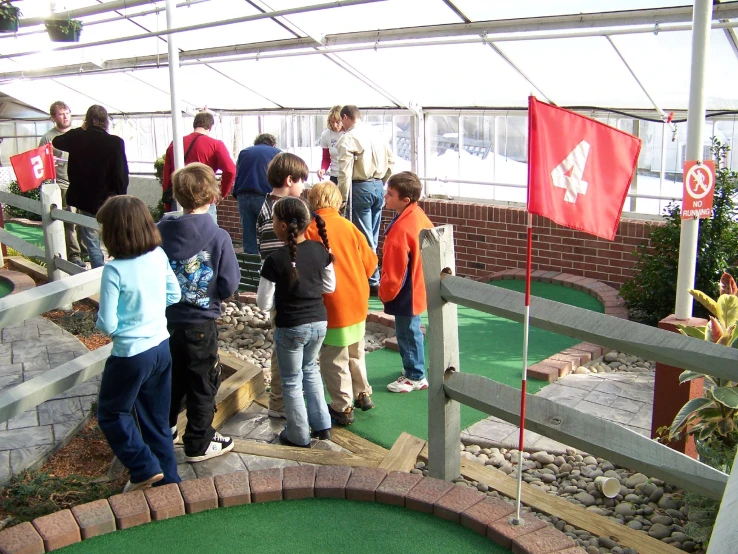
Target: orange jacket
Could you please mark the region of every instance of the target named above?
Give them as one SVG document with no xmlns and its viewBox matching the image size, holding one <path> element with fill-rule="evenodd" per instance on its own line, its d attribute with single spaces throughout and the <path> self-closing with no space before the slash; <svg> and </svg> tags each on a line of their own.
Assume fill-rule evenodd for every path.
<svg viewBox="0 0 738 554">
<path fill-rule="evenodd" d="M 377 256 L 369 246 L 367 240 L 354 224 L 344 218 L 333 208 L 325 208 L 316 211 L 325 221 L 330 248 L 335 259 L 334 266 L 336 277 L 336 288 L 334 292 L 323 295 L 328 315 L 328 328 L 342 328 L 357 324 L 365 320 L 368 310 L 369 285 L 368 278 L 376 269 L 378 261 Z M 322 242 L 320 238 L 315 220 L 313 220 L 304 234 L 307 239 Z"/>
<path fill-rule="evenodd" d="M 383 247 L 382 268 L 379 290 L 379 297 L 385 305 L 385 312 L 392 315 L 409 316 L 419 315 L 427 309 L 427 305 L 419 243 L 419 234 L 422 229 L 434 228 L 424 212 L 417 203 L 412 203 L 400 214 L 394 218 L 387 228 Z"/>
</svg>

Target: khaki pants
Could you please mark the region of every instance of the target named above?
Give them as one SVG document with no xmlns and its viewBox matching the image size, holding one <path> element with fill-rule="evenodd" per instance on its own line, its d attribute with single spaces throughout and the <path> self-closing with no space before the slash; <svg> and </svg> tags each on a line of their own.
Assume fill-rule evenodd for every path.
<svg viewBox="0 0 738 554">
<path fill-rule="evenodd" d="M 72 223 L 64 222 L 66 246 L 67 250 L 67 260 L 80 260 L 82 256 L 87 254 L 87 250 L 82 233 L 83 229 Z M 78 212 L 75 207 L 68 206 L 66 199 L 68 189 L 60 187 L 62 202 L 62 209 L 74 213 Z"/>
<path fill-rule="evenodd" d="M 271 388 L 269 400 L 269 410 L 280 412 L 284 412 L 284 401 L 282 393 L 281 379 L 279 369 L 276 351 L 276 343 L 273 341 L 273 351 L 271 357 Z M 272 309 L 270 313 L 270 317 L 272 332 L 275 328 L 276 314 L 276 310 Z"/>
<path fill-rule="evenodd" d="M 365 343 L 363 337 L 359 342 L 343 347 L 323 345 L 320 351 L 319 361 L 322 376 L 331 399 L 331 406 L 335 411 L 342 412 L 353 406 L 353 402 L 361 393 L 372 394 L 372 389 L 368 382 L 366 370 L 364 346 Z"/>
</svg>

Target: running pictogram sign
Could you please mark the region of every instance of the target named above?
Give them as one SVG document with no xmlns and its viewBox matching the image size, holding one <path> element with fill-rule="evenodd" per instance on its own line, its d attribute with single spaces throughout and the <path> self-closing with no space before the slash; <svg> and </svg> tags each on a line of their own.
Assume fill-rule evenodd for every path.
<svg viewBox="0 0 738 554">
<path fill-rule="evenodd" d="M 702 218 L 712 218 L 712 212 L 715 178 L 715 161 L 686 161 L 684 167 L 684 186 L 681 219 Z"/>
</svg>

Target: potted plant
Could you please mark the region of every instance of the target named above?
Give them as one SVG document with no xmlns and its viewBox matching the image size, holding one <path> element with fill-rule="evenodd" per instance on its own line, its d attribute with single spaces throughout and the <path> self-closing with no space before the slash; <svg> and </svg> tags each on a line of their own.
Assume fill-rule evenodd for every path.
<svg viewBox="0 0 738 554">
<path fill-rule="evenodd" d="M 12 5 L 10 0 L 0 0 L 0 32 L 18 32 L 18 21 L 21 14 L 20 9 Z"/>
<path fill-rule="evenodd" d="M 50 40 L 54 42 L 78 42 L 83 24 L 80 20 L 68 19 L 52 19 L 44 21 Z"/>
</svg>

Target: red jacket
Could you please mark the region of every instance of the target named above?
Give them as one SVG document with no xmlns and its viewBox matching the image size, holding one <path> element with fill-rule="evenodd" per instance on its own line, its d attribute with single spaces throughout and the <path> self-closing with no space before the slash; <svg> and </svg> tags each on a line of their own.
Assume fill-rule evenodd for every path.
<svg viewBox="0 0 738 554">
<path fill-rule="evenodd" d="M 194 132 L 184 137 L 183 141 L 185 154 L 196 136 L 201 135 L 186 158 L 185 163 L 200 162 L 212 168 L 215 173 L 219 168 L 222 172 L 221 185 L 222 198 L 226 198 L 232 187 L 235 176 L 236 167 L 224 143 L 201 133 Z M 163 170 L 162 191 L 171 188 L 171 176 L 174 171 L 173 150 L 173 145 L 171 142 L 165 154 L 165 161 Z"/>
<path fill-rule="evenodd" d="M 378 295 L 384 304 L 384 311 L 391 315 L 410 316 L 419 315 L 427 309 L 427 304 L 419 242 L 419 234 L 422 229 L 434 228 L 432 223 L 417 203 L 412 203 L 390 223 L 385 233 L 382 261 L 382 270 Z"/>
</svg>

